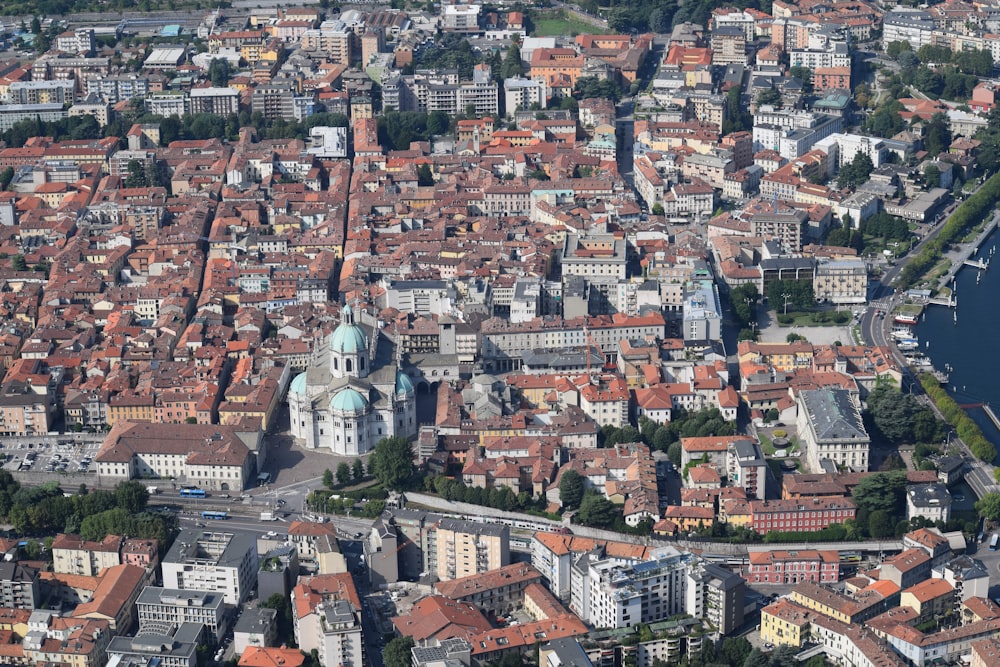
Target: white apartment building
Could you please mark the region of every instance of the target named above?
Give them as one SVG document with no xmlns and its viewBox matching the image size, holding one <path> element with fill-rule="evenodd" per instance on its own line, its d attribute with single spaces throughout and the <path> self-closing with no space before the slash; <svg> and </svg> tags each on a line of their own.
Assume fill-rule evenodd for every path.
<svg viewBox="0 0 1000 667">
<path fill-rule="evenodd" d="M 893 42 L 904 42 L 909 43 L 915 53 L 922 46 L 931 44 L 932 34 L 936 27 L 932 16 L 924 10 L 900 7 L 895 7 L 883 17 L 883 46 L 887 45 Z"/>
<path fill-rule="evenodd" d="M 802 391 L 797 395 L 798 415 L 798 433 L 803 442 L 811 469 L 821 470 L 821 461 L 828 460 L 840 467 L 860 471 L 868 471 L 870 439 L 864 427 L 860 408 L 850 390 L 825 388 L 823 389 Z"/>
<path fill-rule="evenodd" d="M 210 87 L 206 88 L 192 88 L 189 94 L 189 113 L 193 114 L 200 113 L 207 113 L 224 116 L 238 113 L 239 93 L 236 89 L 227 87 Z"/>
<path fill-rule="evenodd" d="M 360 613 L 348 600 L 323 600 L 306 614 L 295 618 L 295 635 L 301 650 L 308 653 L 315 649 L 318 653 L 321 665 L 338 665 L 344 667 L 364 667 L 365 663 L 362 627 L 359 619 Z"/>
<path fill-rule="evenodd" d="M 201 591 L 213 591 L 222 594 L 225 602 L 232 605 L 242 604 L 255 585 L 258 566 L 258 557 L 255 539 L 251 534 L 238 532 L 215 532 L 186 529 L 181 531 L 161 563 L 162 577 L 164 588 Z"/>
<path fill-rule="evenodd" d="M 547 100 L 547 87 L 544 79 L 535 80 L 523 78 L 509 78 L 504 80 L 505 104 L 505 115 L 512 116 L 519 110 L 527 110 L 534 104 L 538 104 L 541 109 L 546 108 Z"/>
<path fill-rule="evenodd" d="M 885 163 L 887 152 L 884 141 L 880 138 L 844 133 L 833 133 L 815 143 L 814 148 L 823 151 L 831 158 L 828 162 L 837 165 L 838 170 L 846 164 L 851 163 L 860 152 L 869 157 L 876 168 Z"/>
<path fill-rule="evenodd" d="M 586 622 L 599 628 L 621 628 L 662 620 L 674 615 L 686 613 L 686 573 L 694 555 L 681 553 L 671 547 L 665 547 L 654 559 L 629 565 L 620 565 L 612 561 L 590 561 L 588 557 L 581 558 L 574 567 L 586 571 L 586 575 L 573 580 L 580 585 L 572 589 L 571 608 Z"/>
</svg>

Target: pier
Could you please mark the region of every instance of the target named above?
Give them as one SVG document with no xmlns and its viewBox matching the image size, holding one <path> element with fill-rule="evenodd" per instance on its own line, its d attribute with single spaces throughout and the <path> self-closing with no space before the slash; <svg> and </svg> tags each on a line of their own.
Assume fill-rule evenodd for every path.
<svg viewBox="0 0 1000 667">
<path fill-rule="evenodd" d="M 975 239 L 962 248 L 959 255 L 952 261 L 952 265 L 948 272 L 938 281 L 939 288 L 943 288 L 952 282 L 959 270 L 965 266 L 970 266 L 982 270 L 988 269 L 988 261 L 971 259 L 978 251 L 983 242 L 995 231 L 1000 221 L 1000 211 L 995 211 L 991 219 Z M 936 298 L 928 300 L 928 304 L 941 305 L 953 308 L 957 305 L 950 295 L 948 298 Z"/>
<path fill-rule="evenodd" d="M 988 403 L 984 403 L 982 407 L 984 411 L 989 418 L 996 427 L 1000 430 L 1000 420 L 991 407 Z"/>
</svg>

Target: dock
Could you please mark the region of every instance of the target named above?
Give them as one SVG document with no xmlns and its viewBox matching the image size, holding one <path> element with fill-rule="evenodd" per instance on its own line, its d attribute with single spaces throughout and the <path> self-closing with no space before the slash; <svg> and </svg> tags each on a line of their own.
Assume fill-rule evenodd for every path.
<svg viewBox="0 0 1000 667">
<path fill-rule="evenodd" d="M 992 409 L 988 403 L 982 406 L 984 411 L 992 422 L 994 426 L 1000 429 L 1000 419 L 995 413 Z"/>
<path fill-rule="evenodd" d="M 951 269 L 938 281 L 939 289 L 951 283 L 958 271 L 965 266 L 970 266 L 982 270 L 988 269 L 988 263 L 983 260 L 973 260 L 972 258 L 978 251 L 983 242 L 995 231 L 1000 221 L 1000 211 L 995 211 L 991 219 L 975 239 L 963 247 L 961 254 L 952 264 Z M 948 307 L 956 307 L 952 299 L 935 298 L 928 301 L 929 304 L 940 305 Z"/>
</svg>

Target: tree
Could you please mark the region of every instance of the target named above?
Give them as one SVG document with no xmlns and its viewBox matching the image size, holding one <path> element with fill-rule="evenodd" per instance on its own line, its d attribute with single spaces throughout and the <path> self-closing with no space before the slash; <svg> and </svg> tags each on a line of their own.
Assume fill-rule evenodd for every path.
<svg viewBox="0 0 1000 667">
<path fill-rule="evenodd" d="M 583 478 L 575 470 L 571 469 L 563 473 L 562 477 L 559 484 L 560 497 L 563 507 L 567 509 L 574 509 L 579 507 L 584 494 L 584 485 Z"/>
<path fill-rule="evenodd" d="M 609 99 L 613 102 L 617 103 L 621 97 L 622 93 L 621 89 L 613 80 L 607 79 L 599 79 L 596 77 L 591 76 L 578 78 L 574 87 L 573 96 L 578 100 L 594 98 L 600 98 Z"/>
<path fill-rule="evenodd" d="M 330 469 L 325 469 L 322 476 L 322 482 L 325 487 L 330 488 L 334 487 L 334 475 Z"/>
<path fill-rule="evenodd" d="M 924 170 L 924 182 L 927 188 L 933 188 L 940 187 L 941 181 L 940 182 L 941 173 L 939 168 L 935 164 L 931 163 L 926 166 Z"/>
<path fill-rule="evenodd" d="M 411 667 L 412 663 L 411 655 L 411 650 L 415 645 L 412 637 L 408 636 L 396 637 L 389 641 L 385 646 L 382 653 L 383 662 L 385 667 Z"/>
<path fill-rule="evenodd" d="M 264 601 L 260 603 L 260 607 L 272 609 L 277 612 L 276 620 L 277 624 L 277 634 L 279 641 L 286 643 L 291 646 L 295 646 L 294 639 L 294 621 L 291 607 L 287 598 L 279 593 L 275 593 Z"/>
<path fill-rule="evenodd" d="M 339 485 L 346 485 L 351 479 L 351 470 L 349 465 L 345 462 L 340 462 L 337 467 L 336 474 L 336 479 Z"/>
<path fill-rule="evenodd" d="M 370 470 L 384 488 L 402 491 L 415 471 L 413 447 L 406 438 L 395 436 L 379 440 L 369 460 Z"/>
<path fill-rule="evenodd" d="M 24 256 L 20 254 L 16 254 L 11 259 L 11 268 L 15 271 L 27 271 L 27 265 Z"/>
<path fill-rule="evenodd" d="M 523 68 L 520 53 L 520 42 L 515 38 L 508 49 L 500 68 L 499 74 L 502 79 L 517 78 L 523 74 Z"/>
<path fill-rule="evenodd" d="M 770 658 L 758 648 L 754 648 L 746 658 L 743 663 L 743 667 L 768 667 L 770 663 Z"/>
<path fill-rule="evenodd" d="M 931 157 L 936 157 L 941 153 L 947 151 L 951 144 L 952 140 L 952 134 L 949 127 L 949 120 L 945 114 L 939 112 L 934 114 L 924 127 L 924 134 L 923 139 L 925 148 Z"/>
<path fill-rule="evenodd" d="M 656 202 L 653 206 L 651 210 L 652 214 L 655 215 L 660 216 L 664 215 L 664 207 L 660 202 Z"/>
<path fill-rule="evenodd" d="M 0 173 L 0 190 L 6 191 L 12 181 L 15 174 L 13 167 L 5 167 Z"/>
<path fill-rule="evenodd" d="M 667 457 L 675 467 L 679 468 L 682 461 L 682 447 L 680 441 L 672 442 L 667 449 Z"/>
<path fill-rule="evenodd" d="M 753 650 L 753 648 L 749 641 L 744 637 L 735 638 L 729 637 L 723 640 L 719 650 L 719 656 L 726 665 L 740 666 L 743 665 L 747 658 Z"/>
<path fill-rule="evenodd" d="M 434 177 L 429 165 L 425 162 L 420 165 L 417 170 L 418 184 L 420 186 L 430 186 L 434 184 Z"/>
<path fill-rule="evenodd" d="M 789 71 L 790 75 L 801 79 L 803 83 L 803 92 L 810 93 L 813 91 L 813 73 L 810 68 L 801 66 L 792 66 Z"/>
<path fill-rule="evenodd" d="M 868 531 L 872 538 L 884 538 L 892 536 L 894 532 L 894 524 L 888 512 L 883 509 L 879 509 L 870 513 L 868 521 Z"/>
<path fill-rule="evenodd" d="M 759 93 L 757 99 L 757 105 L 771 105 L 779 108 L 782 104 L 782 97 L 780 92 L 773 88 L 767 88 Z"/>
<path fill-rule="evenodd" d="M 890 513 L 890 516 L 898 516 L 901 510 L 906 483 L 906 475 L 904 471 L 895 471 L 893 472 L 880 472 L 863 477 L 852 493 L 852 497 L 858 508 L 866 510 L 869 514 L 879 510 L 884 510 Z"/>
<path fill-rule="evenodd" d="M 586 492 L 580 504 L 579 510 L 574 517 L 577 523 L 587 526 L 598 528 L 610 528 L 615 524 L 615 519 L 621 516 L 617 507 L 596 490 L 591 489 Z"/>
<path fill-rule="evenodd" d="M 849 187 L 855 187 L 866 182 L 871 172 L 875 167 L 870 157 L 864 151 L 859 151 L 855 155 L 852 161 L 841 168 L 841 172 L 838 176 L 838 187 L 842 188 Z"/>
<path fill-rule="evenodd" d="M 213 87 L 217 87 L 221 88 L 227 86 L 231 75 L 231 68 L 228 60 L 221 58 L 216 58 L 211 61 L 208 72 L 209 77 Z"/>
<path fill-rule="evenodd" d="M 352 469 L 352 476 L 355 481 L 362 479 L 364 476 L 364 466 L 362 461 L 359 457 L 353 460 Z"/>
<path fill-rule="evenodd" d="M 138 481 L 132 480 L 119 483 L 115 489 L 115 498 L 117 506 L 134 515 L 144 512 L 148 503 L 149 493 L 145 485 Z"/>
<path fill-rule="evenodd" d="M 1000 521 L 1000 493 L 991 492 L 986 494 L 976 502 L 974 506 L 979 515 L 984 518 L 991 521 Z"/>
</svg>

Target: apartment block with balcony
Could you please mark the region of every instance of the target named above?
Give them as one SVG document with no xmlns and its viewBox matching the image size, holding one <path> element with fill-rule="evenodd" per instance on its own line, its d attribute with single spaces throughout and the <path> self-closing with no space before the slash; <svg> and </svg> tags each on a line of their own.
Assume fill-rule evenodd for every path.
<svg viewBox="0 0 1000 667">
<path fill-rule="evenodd" d="M 53 571 L 57 573 L 87 576 L 97 576 L 101 570 L 121 564 L 120 554 L 122 545 L 122 537 L 108 534 L 101 542 L 83 540 L 78 535 L 58 534 L 52 542 Z"/>
<path fill-rule="evenodd" d="M 427 530 L 426 551 L 428 565 L 426 569 L 441 581 L 461 578 L 496 570 L 510 563 L 509 540 L 509 527 L 490 524 L 484 524 L 452 519 L 442 519 Z"/>
<path fill-rule="evenodd" d="M 244 601 L 254 586 L 258 567 L 258 558 L 255 540 L 251 534 L 239 532 L 219 532 L 187 529 L 182 530 L 161 563 L 163 585 L 167 588 L 201 591 L 213 591 L 223 594 L 226 604 L 237 605 Z"/>
</svg>

